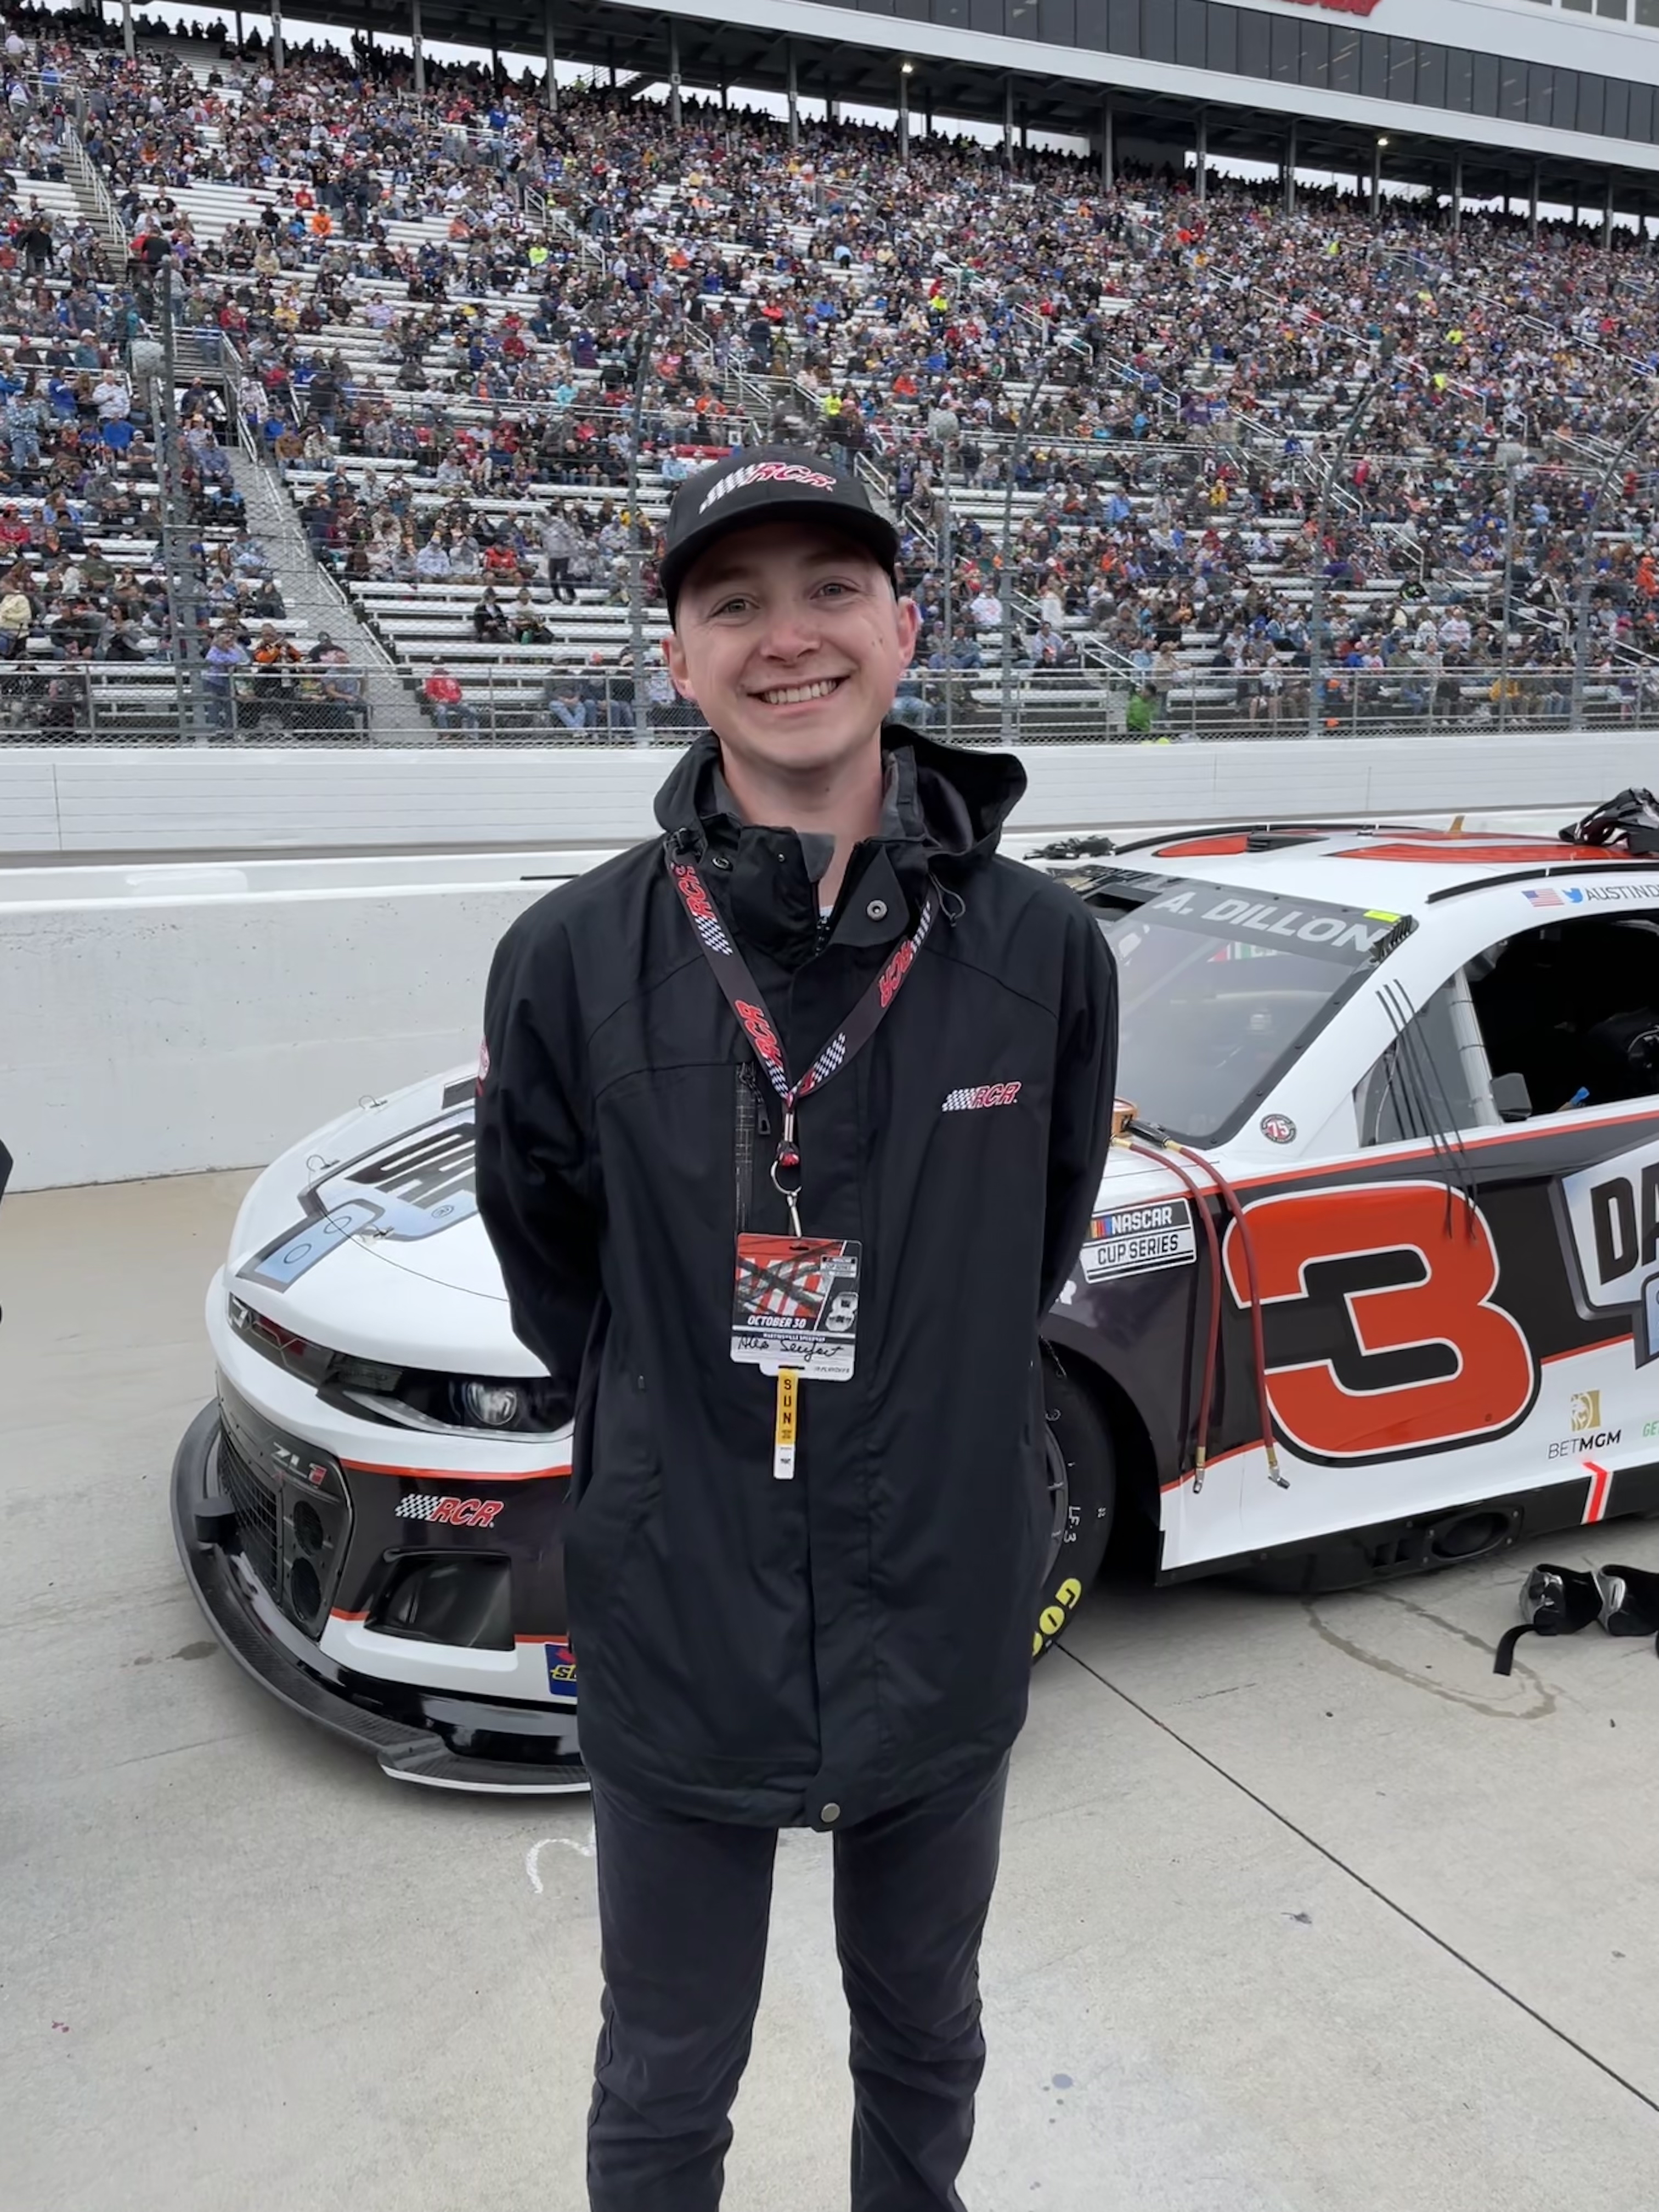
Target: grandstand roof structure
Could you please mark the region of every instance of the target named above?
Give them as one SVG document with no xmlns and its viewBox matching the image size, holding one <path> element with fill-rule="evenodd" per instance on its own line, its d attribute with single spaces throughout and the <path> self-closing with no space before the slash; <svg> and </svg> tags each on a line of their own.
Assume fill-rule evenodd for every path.
<svg viewBox="0 0 1659 2212">
<path fill-rule="evenodd" d="M 1659 0 L 1273 0 L 1245 8 L 1224 0 L 868 0 L 856 8 L 780 0 L 710 19 L 691 4 L 634 4 L 634 0 L 491 0 L 488 11 L 440 0 L 307 0 L 306 16 L 343 27 L 459 41 L 538 53 L 551 40 L 561 59 L 613 71 L 618 82 L 678 82 L 686 92 L 744 87 L 891 109 L 903 97 L 913 112 L 1076 135 L 1179 165 L 1202 133 L 1208 153 L 1366 176 L 1376 161 L 1389 179 L 1484 198 L 1506 195 L 1563 204 L 1644 214 L 1659 211 Z"/>
</svg>

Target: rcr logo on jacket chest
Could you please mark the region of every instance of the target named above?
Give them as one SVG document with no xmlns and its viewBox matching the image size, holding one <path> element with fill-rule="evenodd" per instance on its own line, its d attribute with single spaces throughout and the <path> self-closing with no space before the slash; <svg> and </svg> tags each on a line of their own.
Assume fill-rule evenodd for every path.
<svg viewBox="0 0 1659 2212">
<path fill-rule="evenodd" d="M 942 1112 L 980 1109 L 1015 1104 L 1022 1088 L 1022 1082 L 1015 1081 L 955 1089 L 947 1094 L 940 1104 Z"/>
</svg>

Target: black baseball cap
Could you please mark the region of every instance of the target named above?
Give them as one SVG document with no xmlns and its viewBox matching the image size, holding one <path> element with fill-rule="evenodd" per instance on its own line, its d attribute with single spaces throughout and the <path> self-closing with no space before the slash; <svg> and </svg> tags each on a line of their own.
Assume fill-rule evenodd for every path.
<svg viewBox="0 0 1659 2212">
<path fill-rule="evenodd" d="M 838 474 L 830 459 L 803 446 L 777 444 L 736 449 L 726 459 L 688 480 L 678 491 L 670 510 L 659 579 L 672 623 L 681 589 L 693 564 L 712 544 L 732 530 L 763 522 L 802 521 L 840 529 L 867 549 L 894 581 L 899 537 L 892 520 L 874 504 L 857 478 Z"/>
</svg>

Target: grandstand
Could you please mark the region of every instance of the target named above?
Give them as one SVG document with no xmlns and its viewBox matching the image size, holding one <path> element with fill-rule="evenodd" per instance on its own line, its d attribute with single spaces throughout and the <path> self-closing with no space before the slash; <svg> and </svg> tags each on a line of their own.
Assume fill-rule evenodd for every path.
<svg viewBox="0 0 1659 2212">
<path fill-rule="evenodd" d="M 1482 43 L 1433 48 L 1414 34 L 1422 0 L 1390 0 L 1388 31 L 1298 7 L 1112 0 L 1097 40 L 1089 0 L 959 22 L 848 15 L 845 43 L 563 2 L 522 35 L 597 67 L 580 89 L 427 66 L 422 52 L 232 45 L 15 10 L 0 184 L 3 499 L 27 523 L 27 564 L 3 579 L 29 618 L 0 683 L 7 735 L 629 742 L 695 726 L 657 665 L 659 529 L 677 483 L 736 443 L 796 430 L 820 441 L 893 508 L 923 635 L 900 713 L 947 736 L 1176 738 L 1552 726 L 1645 720 L 1659 680 L 1652 379 L 1659 366 L 1659 277 L 1652 256 L 1659 0 L 1565 21 L 1538 0 L 1446 0 L 1433 27 Z M 897 99 L 896 131 L 839 122 L 837 104 Z M 946 117 L 1001 120 L 1002 146 L 942 135 Z M 786 95 L 776 118 L 728 103 L 744 84 Z M 1231 155 L 1278 162 L 1265 180 L 1218 171 Z M 1031 131 L 1085 139 L 1086 154 L 1038 149 Z M 109 439 L 94 387 L 120 386 Z"/>
</svg>

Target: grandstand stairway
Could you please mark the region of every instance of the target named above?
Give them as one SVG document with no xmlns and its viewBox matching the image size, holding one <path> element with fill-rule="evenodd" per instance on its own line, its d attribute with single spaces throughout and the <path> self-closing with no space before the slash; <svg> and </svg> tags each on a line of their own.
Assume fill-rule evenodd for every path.
<svg viewBox="0 0 1659 2212">
<path fill-rule="evenodd" d="M 435 743 L 435 734 L 420 711 L 410 686 L 374 635 L 362 623 L 351 605 L 315 562 L 298 524 L 294 508 L 272 474 L 245 451 L 232 447 L 229 458 L 237 488 L 243 495 L 250 528 L 265 546 L 289 613 L 311 635 L 327 633 L 362 674 L 370 738 L 377 743 Z"/>
</svg>

